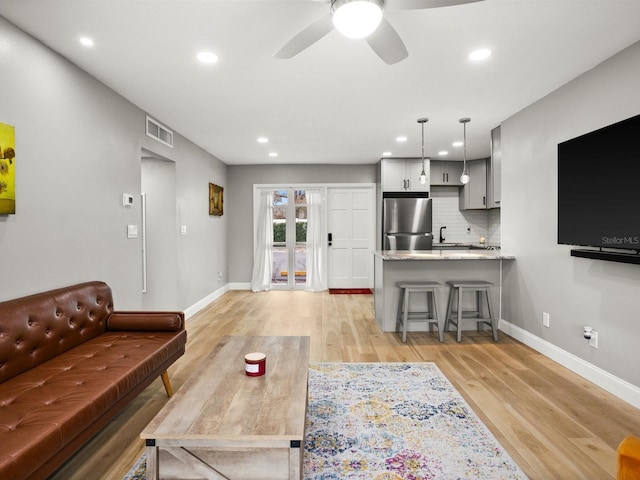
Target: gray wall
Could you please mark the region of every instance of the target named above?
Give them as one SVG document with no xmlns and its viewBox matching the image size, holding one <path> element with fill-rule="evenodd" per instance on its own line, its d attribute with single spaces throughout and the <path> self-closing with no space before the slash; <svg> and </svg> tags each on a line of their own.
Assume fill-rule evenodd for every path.
<svg viewBox="0 0 640 480">
<path fill-rule="evenodd" d="M 627 49 L 508 119 L 502 125 L 503 164 L 502 169 L 502 245 L 504 252 L 516 254 L 517 260 L 507 271 L 504 280 L 504 319 L 572 354 L 636 386 L 640 386 L 640 369 L 636 368 L 640 341 L 640 266 L 570 257 L 570 246 L 557 245 L 557 144 L 566 140 L 640 113 L 640 42 Z M 599 332 L 599 349 L 592 349 L 582 337 L 582 325 L 589 325 Z M 542 312 L 550 313 L 550 328 L 542 327 Z M 607 158 L 602 158 L 602 169 L 607 168 Z"/>
<path fill-rule="evenodd" d="M 126 239 L 127 224 L 140 224 L 141 148 L 145 147 L 175 161 L 178 222 L 189 226 L 189 235 L 178 238 L 178 307 L 185 308 L 220 287 L 212 271 L 227 271 L 226 250 L 226 218 L 216 219 L 208 217 L 208 180 L 225 186 L 227 166 L 179 135 L 175 135 L 175 149 L 168 149 L 144 135 L 145 113 L 122 97 L 0 17 L 0 65 L 4 74 L 0 75 L 0 121 L 16 127 L 16 215 L 0 216 L 0 300 L 89 280 L 105 280 L 113 289 L 117 309 L 140 308 L 142 304 L 141 281 L 141 239 Z M 129 208 L 122 207 L 122 192 L 135 195 L 136 206 Z"/>
<path fill-rule="evenodd" d="M 253 261 L 253 184 L 281 184 L 295 186 L 301 184 L 317 183 L 321 184 L 340 183 L 376 183 L 377 165 L 371 165 L 242 165 L 234 166 L 228 166 L 228 178 L 229 188 L 225 192 L 225 209 L 228 204 L 229 220 L 229 247 L 228 252 L 229 262 L 230 282 L 241 283 L 247 283 L 251 281 L 251 277 Z"/>
</svg>

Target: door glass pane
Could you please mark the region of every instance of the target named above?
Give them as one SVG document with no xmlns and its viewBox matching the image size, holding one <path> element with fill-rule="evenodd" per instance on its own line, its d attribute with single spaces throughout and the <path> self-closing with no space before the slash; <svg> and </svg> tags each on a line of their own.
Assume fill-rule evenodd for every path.
<svg viewBox="0 0 640 480">
<path fill-rule="evenodd" d="M 273 214 L 273 237 L 272 260 L 272 284 L 288 284 L 288 266 L 289 260 L 288 251 L 286 243 L 286 230 L 287 214 L 288 194 L 287 190 L 274 191 Z"/>
<path fill-rule="evenodd" d="M 272 277 L 272 283 L 277 284 L 286 285 L 288 282 L 288 249 L 283 246 L 274 246 L 272 249 L 273 262 Z"/>
<path fill-rule="evenodd" d="M 303 190 L 296 190 L 294 194 L 295 194 L 295 205 L 306 205 L 306 192 Z"/>
<path fill-rule="evenodd" d="M 286 230 L 287 208 L 288 199 L 286 190 L 282 191 L 274 191 L 273 216 L 273 239 L 274 245 L 279 244 L 285 245 L 286 239 Z"/>
<path fill-rule="evenodd" d="M 306 245 L 307 239 L 307 216 L 306 195 L 304 190 L 297 190 L 295 193 L 295 204 L 296 240 L 294 256 L 296 268 L 295 281 L 295 285 L 302 285 L 306 283 L 306 279 L 307 269 L 306 270 L 307 249 Z"/>
<path fill-rule="evenodd" d="M 307 249 L 306 246 L 296 246 L 295 251 L 295 285 L 302 285 L 306 283 L 306 253 Z"/>
<path fill-rule="evenodd" d="M 307 206 L 296 206 L 296 242 L 297 244 L 301 242 L 306 243 L 307 239 Z"/>
</svg>

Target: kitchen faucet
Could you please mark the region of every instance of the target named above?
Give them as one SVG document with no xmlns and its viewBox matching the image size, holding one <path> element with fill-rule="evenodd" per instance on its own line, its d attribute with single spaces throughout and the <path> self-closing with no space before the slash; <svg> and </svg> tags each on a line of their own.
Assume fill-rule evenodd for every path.
<svg viewBox="0 0 640 480">
<path fill-rule="evenodd" d="M 443 235 L 443 229 L 444 229 L 448 228 L 445 226 L 441 226 L 439 232 L 439 243 L 443 243 L 445 241 L 445 237 Z"/>
</svg>

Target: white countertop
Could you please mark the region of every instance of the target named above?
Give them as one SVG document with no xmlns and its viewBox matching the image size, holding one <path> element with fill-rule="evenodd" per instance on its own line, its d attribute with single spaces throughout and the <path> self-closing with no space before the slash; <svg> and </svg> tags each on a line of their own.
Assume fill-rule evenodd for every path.
<svg viewBox="0 0 640 480">
<path fill-rule="evenodd" d="M 397 250 L 377 251 L 373 253 L 383 260 L 477 260 L 497 260 L 506 259 L 508 260 L 515 259 L 515 256 L 503 253 L 499 250 L 469 249 L 471 250 Z"/>
</svg>

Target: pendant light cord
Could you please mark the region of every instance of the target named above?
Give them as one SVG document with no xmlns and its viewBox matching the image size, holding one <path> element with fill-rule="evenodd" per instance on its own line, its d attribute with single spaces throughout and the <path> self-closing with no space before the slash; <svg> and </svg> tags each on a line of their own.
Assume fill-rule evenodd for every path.
<svg viewBox="0 0 640 480">
<path fill-rule="evenodd" d="M 422 131 L 422 170 L 424 173 L 424 162 L 425 158 L 424 151 L 424 122 L 421 123 Z"/>
<path fill-rule="evenodd" d="M 467 153 L 466 144 L 466 122 L 464 122 L 463 125 L 463 151 L 464 167 L 464 171 L 466 171 L 466 151 Z"/>
<path fill-rule="evenodd" d="M 463 124 L 463 172 L 460 178 L 460 180 L 463 185 L 469 183 L 469 175 L 467 169 L 466 160 L 467 154 L 466 129 L 466 125 L 471 119 L 466 117 L 460 119 L 459 122 Z"/>
<path fill-rule="evenodd" d="M 424 185 L 425 183 L 426 185 L 427 177 L 425 170 L 425 166 L 424 143 L 424 125 L 428 120 L 428 118 L 420 118 L 416 121 L 421 124 L 422 138 L 422 170 L 419 178 L 419 182 Z"/>
</svg>

